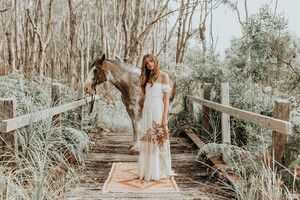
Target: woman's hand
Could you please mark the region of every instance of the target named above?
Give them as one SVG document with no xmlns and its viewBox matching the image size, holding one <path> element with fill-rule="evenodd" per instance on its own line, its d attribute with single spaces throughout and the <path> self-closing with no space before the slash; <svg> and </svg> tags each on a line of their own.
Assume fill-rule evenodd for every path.
<svg viewBox="0 0 300 200">
<path fill-rule="evenodd" d="M 168 124 L 168 120 L 165 118 L 163 118 L 162 123 L 163 126 L 167 126 Z"/>
</svg>

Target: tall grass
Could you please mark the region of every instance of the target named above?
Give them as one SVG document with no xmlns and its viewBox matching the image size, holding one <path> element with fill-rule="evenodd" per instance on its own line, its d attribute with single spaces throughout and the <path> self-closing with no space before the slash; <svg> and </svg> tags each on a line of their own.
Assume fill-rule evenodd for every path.
<svg viewBox="0 0 300 200">
<path fill-rule="evenodd" d="M 33 119 L 40 117 L 31 115 L 29 126 L 16 130 L 19 146 L 17 150 L 11 149 L 5 153 L 1 152 L 0 157 L 1 162 L 0 169 L 0 199 L 62 199 L 65 186 L 72 182 L 72 175 L 75 168 L 74 164 L 84 164 L 85 153 L 88 151 L 90 143 L 87 133 L 87 131 L 95 126 L 97 119 L 97 111 L 89 116 L 84 117 L 83 131 L 76 130 L 76 110 L 72 110 L 62 114 L 62 127 L 56 127 L 50 113 L 48 119 L 33 123 Z M 17 109 L 17 116 L 31 113 L 51 107 L 51 79 L 44 77 L 39 77 L 33 75 L 26 79 L 22 74 L 17 73 L 0 77 L 0 82 L 4 87 L 0 88 L 1 97 L 9 97 L 16 99 Z M 73 88 L 69 88 L 62 84 L 62 100 L 62 104 L 71 102 L 77 99 L 77 94 Z M 6 143 L 1 136 L 1 142 Z M 0 116 L 0 120 L 4 116 Z"/>
<path fill-rule="evenodd" d="M 33 120 L 39 116 L 31 116 L 29 125 L 23 128 L 16 130 L 19 146 L 18 150 L 10 149 L 10 151 L 4 154 L 0 151 L 0 199 L 63 199 L 65 188 L 72 184 L 75 177 L 76 164 L 84 165 L 84 159 L 91 143 L 89 140 L 87 133 L 96 126 L 102 126 L 109 129 L 126 131 L 131 129 L 131 122 L 119 95 L 119 91 L 112 89 L 108 97 L 104 96 L 103 88 L 98 88 L 100 100 L 96 101 L 94 110 L 90 115 L 84 115 L 82 131 L 77 130 L 76 110 L 71 110 L 61 114 L 61 127 L 57 127 L 50 114 L 48 119 L 33 123 Z M 17 116 L 46 109 L 51 107 L 51 87 L 52 79 L 45 77 L 40 77 L 33 74 L 26 78 L 21 74 L 16 73 L 0 77 L 0 82 L 4 87 L 0 87 L 0 96 L 12 98 L 16 100 Z M 77 93 L 74 89 L 62 84 L 61 89 L 61 103 L 63 104 L 71 102 L 77 99 Z M 87 106 L 84 112 L 88 112 Z M 0 120 L 4 117 L 0 115 Z M 0 140 L 4 142 L 2 136 Z"/>
<path fill-rule="evenodd" d="M 269 155 L 269 151 L 266 147 L 262 153 L 256 153 L 248 151 L 247 149 L 238 147 L 233 145 L 210 143 L 205 145 L 199 150 L 197 155 L 200 156 L 204 154 L 204 152 L 209 152 L 208 157 L 217 155 L 221 156 L 225 152 L 230 152 L 229 157 L 230 161 L 227 165 L 227 168 L 221 172 L 226 179 L 222 181 L 223 184 L 231 194 L 240 200 L 280 200 L 289 199 L 293 200 L 300 199 L 299 190 L 300 180 L 293 171 L 286 167 L 282 166 L 282 169 L 278 172 L 274 158 L 274 156 Z M 287 177 L 291 178 L 291 180 L 287 181 Z"/>
<path fill-rule="evenodd" d="M 231 120 L 231 127 L 232 137 L 231 141 L 233 145 L 221 144 L 220 112 L 211 110 L 209 118 L 210 130 L 207 129 L 208 139 L 201 138 L 202 126 L 202 106 L 197 110 L 193 113 L 188 113 L 186 96 L 187 88 L 184 88 L 181 110 L 169 120 L 175 133 L 183 125 L 188 125 L 194 129 L 202 140 L 208 143 L 199 152 L 198 157 L 205 152 L 209 152 L 208 156 L 222 156 L 226 151 L 231 153 L 229 158 L 231 161 L 229 167 L 223 174 L 226 179 L 223 183 L 235 198 L 240 199 L 299 199 L 300 183 L 299 177 L 295 176 L 294 168 L 295 164 L 300 164 L 300 156 L 298 161 L 295 156 L 299 155 L 299 122 L 295 123 L 295 118 L 292 114 L 293 131 L 293 135 L 288 137 L 288 144 L 287 149 L 293 149 L 285 155 L 292 154 L 290 161 L 278 172 L 275 168 L 272 156 L 268 155 L 271 139 L 272 131 L 232 117 Z M 250 87 L 246 85 L 232 83 L 231 88 L 231 106 L 269 116 L 273 116 L 274 101 L 279 95 L 274 93 L 270 94 L 261 90 L 265 89 L 257 84 Z M 212 101 L 218 102 L 218 93 L 211 95 Z M 218 85 L 213 85 L 214 89 L 218 91 Z M 240 139 L 245 136 L 245 143 Z"/>
<path fill-rule="evenodd" d="M 62 199 L 64 186 L 72 179 L 68 179 L 64 176 L 68 173 L 72 173 L 73 168 L 70 162 L 72 158 L 82 165 L 84 158 L 84 152 L 88 150 L 90 144 L 87 134 L 83 131 L 79 131 L 72 128 L 66 127 L 59 128 L 54 126 L 51 117 L 46 120 L 35 124 L 31 122 L 29 126 L 17 131 L 17 135 L 19 142 L 19 149 L 16 151 L 12 149 L 5 154 L 1 154 L 1 168 L 0 193 L 1 199 L 34 199 L 38 200 L 45 199 Z M 10 157 L 8 161 L 6 157 Z"/>
</svg>

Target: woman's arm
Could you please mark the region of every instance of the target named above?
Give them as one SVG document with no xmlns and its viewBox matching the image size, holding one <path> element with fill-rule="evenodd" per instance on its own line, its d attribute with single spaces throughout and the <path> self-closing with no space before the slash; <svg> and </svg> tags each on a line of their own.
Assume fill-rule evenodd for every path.
<svg viewBox="0 0 300 200">
<path fill-rule="evenodd" d="M 168 118 L 167 114 L 168 116 L 169 102 L 169 92 L 163 92 L 164 96 L 163 98 L 164 106 L 163 114 L 162 125 L 165 126 L 168 124 Z M 169 77 L 168 74 L 164 73 L 163 76 L 162 84 L 166 84 L 170 85 Z"/>
</svg>

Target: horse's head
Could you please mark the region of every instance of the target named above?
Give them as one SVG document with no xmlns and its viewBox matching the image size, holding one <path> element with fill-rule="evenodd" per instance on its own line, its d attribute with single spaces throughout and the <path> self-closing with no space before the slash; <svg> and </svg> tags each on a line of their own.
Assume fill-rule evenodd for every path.
<svg viewBox="0 0 300 200">
<path fill-rule="evenodd" d="M 107 77 L 109 73 L 108 69 L 107 68 L 104 63 L 105 61 L 105 54 L 104 54 L 101 59 L 100 57 L 96 59 L 92 65 L 90 70 L 87 76 L 87 78 L 84 85 L 84 90 L 85 92 L 90 94 L 94 94 L 95 87 L 99 84 L 103 83 L 103 82 L 107 81 Z"/>
</svg>

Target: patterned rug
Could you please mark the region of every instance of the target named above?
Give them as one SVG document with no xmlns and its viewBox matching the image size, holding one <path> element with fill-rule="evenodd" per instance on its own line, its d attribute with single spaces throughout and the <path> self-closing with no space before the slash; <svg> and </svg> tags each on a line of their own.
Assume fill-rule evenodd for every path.
<svg viewBox="0 0 300 200">
<path fill-rule="evenodd" d="M 169 178 L 162 179 L 155 181 L 145 181 L 139 180 L 137 173 L 138 163 L 113 163 L 112 168 L 109 174 L 109 176 L 105 183 L 103 187 L 103 193 L 175 193 L 180 192 L 173 176 Z"/>
</svg>

